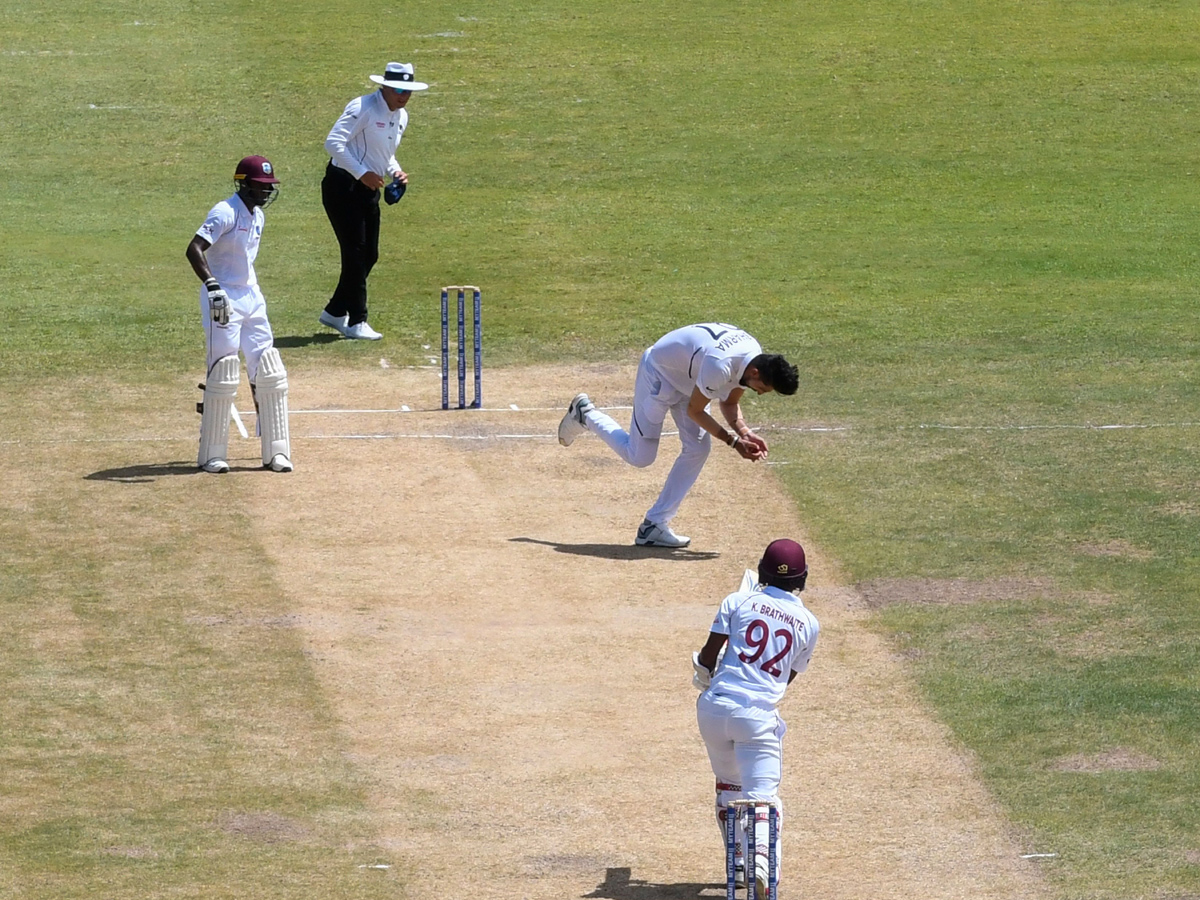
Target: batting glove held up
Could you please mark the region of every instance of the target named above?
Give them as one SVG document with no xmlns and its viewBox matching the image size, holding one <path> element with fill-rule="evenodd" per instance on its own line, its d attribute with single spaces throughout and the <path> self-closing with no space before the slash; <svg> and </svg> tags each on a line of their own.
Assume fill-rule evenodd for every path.
<svg viewBox="0 0 1200 900">
<path fill-rule="evenodd" d="M 219 282 L 215 279 L 208 279 L 205 283 L 208 296 L 212 320 L 219 326 L 226 326 L 229 321 L 229 303 L 227 295 L 220 287 Z"/>
</svg>

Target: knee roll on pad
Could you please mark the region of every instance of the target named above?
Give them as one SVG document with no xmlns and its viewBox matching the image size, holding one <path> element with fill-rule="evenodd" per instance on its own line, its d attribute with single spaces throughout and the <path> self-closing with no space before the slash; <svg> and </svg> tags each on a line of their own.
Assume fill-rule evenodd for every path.
<svg viewBox="0 0 1200 900">
<path fill-rule="evenodd" d="M 228 453 L 228 440 L 232 405 L 237 392 L 240 379 L 240 363 L 236 354 L 220 358 L 213 366 L 206 377 L 204 394 L 198 464 L 200 468 L 213 459 L 226 460 Z"/>
<path fill-rule="evenodd" d="M 287 398 L 288 386 L 286 369 L 277 350 L 273 346 L 264 351 L 260 359 L 255 379 L 255 393 L 258 410 L 263 466 L 269 465 L 276 455 L 282 454 L 291 459 Z"/>
</svg>

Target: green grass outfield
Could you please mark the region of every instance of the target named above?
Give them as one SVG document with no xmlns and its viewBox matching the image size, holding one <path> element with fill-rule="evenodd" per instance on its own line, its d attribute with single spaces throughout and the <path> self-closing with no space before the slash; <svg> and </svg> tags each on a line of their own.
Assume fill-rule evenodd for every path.
<svg viewBox="0 0 1200 900">
<path fill-rule="evenodd" d="M 269 220 L 258 265 L 279 336 L 309 336 L 336 277 L 336 247 L 319 204 L 323 138 L 340 109 L 388 59 L 410 60 L 433 89 L 414 98 L 401 160 L 413 179 L 400 208 L 386 208 L 371 318 L 391 359 L 415 362 L 438 336 L 436 288 L 449 280 L 483 285 L 489 364 L 625 358 L 674 325 L 712 319 L 736 322 L 803 365 L 800 402 L 771 404 L 771 413 L 843 430 L 778 434 L 782 471 L 813 536 L 852 580 L 907 596 L 902 585 L 984 584 L 985 601 L 950 605 L 905 602 L 882 609 L 876 621 L 907 654 L 930 700 L 966 747 L 1032 852 L 1057 853 L 1044 868 L 1061 898 L 1184 898 L 1200 894 L 1199 705 L 1200 321 L 1196 289 L 1200 248 L 1200 6 L 1181 2 L 664 2 L 358 3 L 9 0 L 0 10 L 0 158 L 0 434 L 33 437 L 26 395 L 84 397 L 97 380 L 137 386 L 193 379 L 202 344 L 184 246 L 245 153 L 268 154 L 285 184 Z M 32 672 L 59 665 L 12 624 L 0 636 L 0 669 L 11 700 L 0 714 L 0 756 L 9 808 L 19 809 L 59 776 L 38 743 L 71 713 L 83 768 L 53 790 L 84 797 L 75 814 L 0 822 L 0 877 L 51 886 L 21 896 L 90 897 L 106 876 L 81 860 L 96 842 L 141 847 L 144 832 L 177 834 L 177 856 L 147 862 L 166 886 L 221 884 L 228 871 L 191 865 L 184 812 L 156 793 L 144 816 L 106 812 L 100 733 L 125 700 L 92 696 L 93 715 L 35 692 Z M 95 560 L 34 535 L 25 510 L 0 501 L 0 599 L 9 622 L 28 622 L 28 603 L 53 584 L 85 610 Z M 293 764 L 305 797 L 264 796 L 262 806 L 299 803 L 327 824 L 357 821 L 353 777 L 323 763 L 337 741 L 313 686 L 298 671 L 291 701 L 305 714 L 307 742 Z M 293 342 L 288 368 L 333 360 L 348 368 L 378 364 L 359 344 Z M 257 856 L 204 846 L 251 884 Z M 223 792 L 252 788 L 198 776 L 198 794 L 219 810 Z M 325 896 L 374 896 L 371 881 L 322 885 Z M 1141 763 L 1073 771 L 1063 761 L 1116 756 Z M 271 879 L 271 897 L 309 896 L 310 883 Z M 219 723 L 190 737 L 221 760 Z M 280 638 L 277 665 L 299 667 L 293 646 Z M 212 702 L 202 678 L 187 687 Z M 163 546 L 172 566 L 187 552 Z"/>
</svg>

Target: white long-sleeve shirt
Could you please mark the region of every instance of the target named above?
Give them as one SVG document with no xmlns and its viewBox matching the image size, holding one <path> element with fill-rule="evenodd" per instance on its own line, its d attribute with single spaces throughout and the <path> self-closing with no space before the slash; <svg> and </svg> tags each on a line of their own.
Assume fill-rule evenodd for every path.
<svg viewBox="0 0 1200 900">
<path fill-rule="evenodd" d="M 402 171 L 394 155 L 408 123 L 407 111 L 402 108 L 391 112 L 380 90 L 351 100 L 329 133 L 324 145 L 334 164 L 358 179 L 369 171 L 384 177 L 394 177 Z"/>
</svg>

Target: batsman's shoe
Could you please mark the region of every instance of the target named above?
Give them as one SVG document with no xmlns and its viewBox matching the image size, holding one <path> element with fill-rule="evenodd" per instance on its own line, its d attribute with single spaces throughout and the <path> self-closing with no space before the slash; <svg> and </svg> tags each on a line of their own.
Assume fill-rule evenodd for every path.
<svg viewBox="0 0 1200 900">
<path fill-rule="evenodd" d="M 367 322 L 363 321 L 351 326 L 346 327 L 343 333 L 346 337 L 351 339 L 376 341 L 381 339 L 383 335 L 372 328 Z"/>
<path fill-rule="evenodd" d="M 565 447 L 571 445 L 575 439 L 586 431 L 585 418 L 587 413 L 594 408 L 594 404 L 590 401 L 586 393 L 579 393 L 571 402 L 558 428 L 558 439 L 560 444 Z"/>
<path fill-rule="evenodd" d="M 673 532 L 669 525 L 661 525 L 653 523 L 646 518 L 638 529 L 635 544 L 641 546 L 673 548 L 683 548 L 690 544 L 690 537 L 679 535 Z"/>
<path fill-rule="evenodd" d="M 735 886 L 741 888 L 745 888 L 746 884 L 745 870 L 744 863 L 739 859 L 735 865 Z"/>
<path fill-rule="evenodd" d="M 281 453 L 275 455 L 270 462 L 265 468 L 269 468 L 275 472 L 289 472 L 293 471 L 293 465 L 288 456 Z"/>
<path fill-rule="evenodd" d="M 215 458 L 209 460 L 200 467 L 204 471 L 209 473 L 220 474 L 229 472 L 230 468 L 228 464 L 225 460 L 219 458 Z"/>
<path fill-rule="evenodd" d="M 320 324 L 334 329 L 344 334 L 347 327 L 348 315 L 339 317 L 335 317 L 326 311 L 322 311 L 319 317 Z"/>
</svg>

